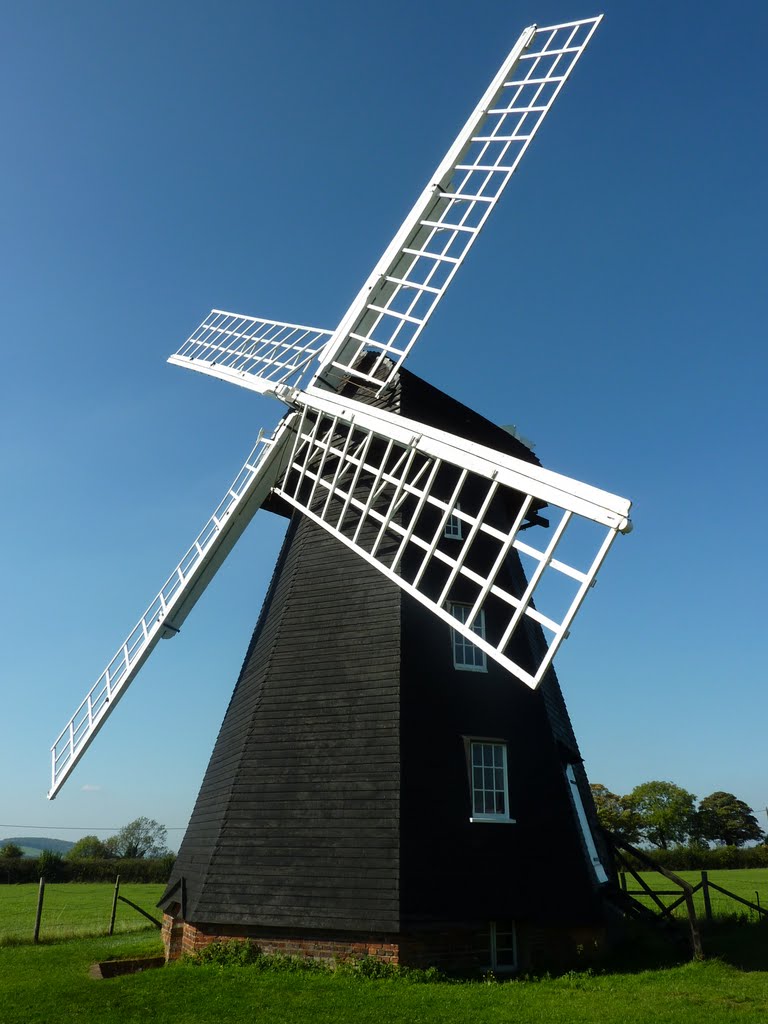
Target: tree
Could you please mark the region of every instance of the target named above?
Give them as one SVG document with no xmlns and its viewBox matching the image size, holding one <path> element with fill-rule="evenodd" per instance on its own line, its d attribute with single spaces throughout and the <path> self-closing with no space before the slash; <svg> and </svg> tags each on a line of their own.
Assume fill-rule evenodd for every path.
<svg viewBox="0 0 768 1024">
<path fill-rule="evenodd" d="M 106 843 L 94 835 L 88 835 L 83 837 L 75 843 L 67 853 L 65 857 L 69 860 L 100 859 L 109 857 L 110 853 Z"/>
<path fill-rule="evenodd" d="M 697 820 L 694 795 L 670 782 L 662 781 L 650 781 L 635 787 L 626 799 L 628 805 L 637 817 L 640 834 L 643 840 L 653 846 L 663 849 L 668 849 L 670 845 L 684 842 L 697 832 Z"/>
<path fill-rule="evenodd" d="M 699 827 L 702 838 L 712 842 L 739 847 L 750 841 L 762 841 L 765 837 L 753 813 L 746 803 L 736 798 L 733 794 L 721 791 L 717 791 L 701 800 L 699 806 Z"/>
<path fill-rule="evenodd" d="M 117 834 L 106 841 L 106 846 L 112 856 L 127 858 L 160 857 L 167 854 L 167 829 L 154 820 L 141 816 L 122 828 Z"/>
<path fill-rule="evenodd" d="M 22 858 L 24 855 L 22 848 L 15 843 L 11 842 L 6 842 L 0 849 L 0 857 L 7 859 L 15 859 Z"/>
<path fill-rule="evenodd" d="M 45 878 L 46 881 L 53 882 L 60 880 L 64 875 L 64 859 L 61 853 L 47 849 L 43 849 L 37 860 L 37 870 L 40 876 Z"/>
<path fill-rule="evenodd" d="M 601 784 L 592 784 L 591 788 L 599 822 L 605 829 L 630 843 L 636 842 L 639 837 L 639 824 L 636 814 L 628 802 L 628 798 L 614 793 Z"/>
</svg>

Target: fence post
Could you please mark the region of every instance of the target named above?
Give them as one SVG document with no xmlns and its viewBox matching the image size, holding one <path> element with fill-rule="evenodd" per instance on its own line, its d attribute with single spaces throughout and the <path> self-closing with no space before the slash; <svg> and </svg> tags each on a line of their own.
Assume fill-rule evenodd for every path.
<svg viewBox="0 0 768 1024">
<path fill-rule="evenodd" d="M 704 957 L 697 917 L 696 918 L 693 896 L 689 888 L 685 893 L 685 901 L 688 912 L 691 934 L 693 952 L 695 960 L 702 960 Z"/>
<path fill-rule="evenodd" d="M 622 870 L 620 873 L 620 888 L 626 892 L 627 888 L 626 871 Z"/>
<path fill-rule="evenodd" d="M 701 874 L 701 882 L 705 913 L 705 917 L 708 922 L 712 922 L 712 911 L 708 877 L 708 871 L 702 869 Z"/>
<path fill-rule="evenodd" d="M 119 873 L 116 877 L 111 912 L 110 923 L 108 933 L 109 937 L 113 935 L 119 891 L 120 876 Z"/>
<path fill-rule="evenodd" d="M 35 921 L 33 939 L 33 943 L 37 944 L 39 940 L 39 936 L 45 887 L 45 880 L 42 876 L 39 881 L 39 887 Z"/>
</svg>

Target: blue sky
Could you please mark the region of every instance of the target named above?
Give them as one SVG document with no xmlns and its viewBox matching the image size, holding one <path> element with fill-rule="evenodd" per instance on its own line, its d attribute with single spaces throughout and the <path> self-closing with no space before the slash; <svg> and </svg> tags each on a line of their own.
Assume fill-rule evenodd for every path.
<svg viewBox="0 0 768 1024">
<path fill-rule="evenodd" d="M 267 399 L 165 365 L 165 359 L 212 307 L 333 328 L 522 28 L 595 14 L 600 9 L 557 2 L 326 2 L 38 4 L 6 9 L 0 68 L 3 133 L 0 422 L 0 528 L 5 541 L 0 570 L 2 720 L 0 834 L 104 835 L 141 814 L 180 830 L 186 823 L 265 591 L 283 530 L 283 522 L 261 512 L 176 638 L 158 649 L 55 802 L 47 802 L 49 745 L 219 501 L 259 431 L 281 412 Z M 700 796 L 725 788 L 750 803 L 766 826 L 765 540 L 766 334 L 765 241 L 767 230 L 764 48 L 768 9 L 763 2 L 691 4 L 606 2 L 603 24 L 527 155 L 506 195 L 409 361 L 409 368 L 499 423 L 516 423 L 548 467 L 633 499 L 635 532 L 619 539 L 556 664 L 591 779 L 621 793 L 648 779 L 670 779 Z"/>
</svg>

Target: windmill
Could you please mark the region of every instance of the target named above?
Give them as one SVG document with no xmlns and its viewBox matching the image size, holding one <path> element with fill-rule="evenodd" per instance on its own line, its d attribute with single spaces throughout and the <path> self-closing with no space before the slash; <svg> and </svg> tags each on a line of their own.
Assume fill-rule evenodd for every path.
<svg viewBox="0 0 768 1024">
<path fill-rule="evenodd" d="M 436 959 L 443 947 L 477 958 L 477 933 L 484 930 L 491 965 L 517 959 L 519 915 L 533 922 L 519 883 L 491 901 L 480 883 L 483 870 L 514 861 L 531 879 L 542 859 L 531 821 L 542 821 L 541 800 L 513 796 L 513 756 L 534 743 L 529 764 L 549 788 L 550 819 L 561 821 L 581 895 L 571 900 L 570 928 L 596 921 L 594 890 L 608 878 L 590 824 L 586 780 L 551 663 L 617 534 L 630 530 L 629 501 L 543 468 L 525 444 L 412 375 L 402 365 L 462 263 L 600 21 L 600 17 L 523 32 L 334 332 L 214 309 L 168 361 L 277 399 L 288 408 L 272 435 L 262 434 L 221 503 L 51 747 L 53 799 L 161 638 L 173 637 L 259 507 L 291 516 L 291 526 L 165 897 L 170 954 L 222 935 L 248 935 L 271 947 L 325 954 L 362 951 L 403 960 Z M 464 882 L 424 853 L 442 828 Z M 433 754 L 454 795 L 446 801 L 429 789 L 427 764 Z M 444 891 L 432 877 L 453 888 L 452 907 L 444 909 Z M 456 801 L 470 811 L 448 826 Z M 527 824 L 518 824 L 517 808 L 528 807 Z"/>
</svg>

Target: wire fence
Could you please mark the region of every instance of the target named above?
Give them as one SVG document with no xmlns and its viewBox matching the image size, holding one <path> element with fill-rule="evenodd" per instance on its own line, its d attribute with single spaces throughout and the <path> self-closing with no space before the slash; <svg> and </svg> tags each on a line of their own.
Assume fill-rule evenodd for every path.
<svg viewBox="0 0 768 1024">
<path fill-rule="evenodd" d="M 695 911 L 700 920 L 713 920 L 738 917 L 751 921 L 768 921 L 768 869 L 745 870 L 685 871 L 676 873 L 692 886 Z M 638 872 L 636 877 L 625 870 L 619 873 L 622 890 L 652 910 L 658 911 L 662 906 L 671 910 L 675 917 L 687 917 L 687 911 L 680 889 L 674 887 L 661 873 L 650 871 Z"/>
<path fill-rule="evenodd" d="M 164 889 L 165 885 L 132 883 L 121 885 L 118 878 L 112 883 L 45 883 L 42 878 L 39 882 L 0 887 L 0 946 L 133 932 L 160 927 L 159 914 L 156 904 Z"/>
</svg>

